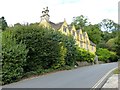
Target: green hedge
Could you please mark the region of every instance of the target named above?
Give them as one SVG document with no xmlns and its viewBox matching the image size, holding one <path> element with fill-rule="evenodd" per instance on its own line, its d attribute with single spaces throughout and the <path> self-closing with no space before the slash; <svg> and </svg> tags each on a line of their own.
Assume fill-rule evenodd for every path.
<svg viewBox="0 0 120 90">
<path fill-rule="evenodd" d="M 88 61 L 86 62 L 90 63 L 94 62 L 95 55 L 92 53 L 88 51 L 86 51 L 86 50 L 81 48 L 77 46 L 76 49 L 77 47 L 76 52 L 76 60 L 79 61 Z"/>
<path fill-rule="evenodd" d="M 98 48 L 96 53 L 97 53 L 99 61 L 109 62 L 107 61 L 111 62 L 114 62 L 118 60 L 118 57 L 115 52 L 110 51 L 107 49 L 102 48 Z"/>
<path fill-rule="evenodd" d="M 20 41 L 17 45 L 16 40 L 17 39 L 12 39 L 12 35 L 11 31 L 5 31 L 4 33 L 3 31 L 2 38 L 2 54 L 3 58 L 2 65 L 2 78 L 3 84 L 5 84 L 10 83 L 19 79 L 23 76 L 24 71 L 23 66 L 24 68 L 24 64 L 26 61 L 26 57 L 28 50 L 26 49 L 26 45 L 21 42 L 23 41 Z"/>
<path fill-rule="evenodd" d="M 27 75 L 28 74 L 40 74 L 46 72 L 52 71 L 56 69 L 60 70 L 61 69 L 65 67 L 67 67 L 67 68 L 75 65 L 76 61 L 77 60 L 91 62 L 93 62 L 94 55 L 89 52 L 85 50 L 76 48 L 75 41 L 72 36 L 67 36 L 58 31 L 55 31 L 52 29 L 43 28 L 35 25 L 30 25 L 26 26 L 20 25 L 22 26 L 16 26 L 9 28 L 4 32 L 3 33 L 3 44 L 2 42 L 3 48 L 3 53 L 2 53 L 4 58 L 3 59 L 3 78 L 4 84 L 12 82 L 22 78 L 22 77 Z"/>
<path fill-rule="evenodd" d="M 13 33 L 14 33 L 14 38 L 17 38 L 17 42 L 18 42 L 22 40 L 23 40 L 26 45 L 27 49 L 29 50 L 27 56 L 27 60 L 25 70 L 26 72 L 40 70 L 37 72 L 41 72 L 44 69 L 53 68 L 57 68 L 61 67 L 65 65 L 65 60 L 64 58 L 66 54 L 66 49 L 63 45 L 63 43 L 61 43 L 57 40 L 55 40 L 55 38 L 60 36 L 62 34 L 58 33 L 54 33 L 56 32 L 52 30 L 53 29 L 49 30 L 46 28 L 39 27 L 33 26 L 23 26 L 14 28 L 15 29 Z"/>
</svg>

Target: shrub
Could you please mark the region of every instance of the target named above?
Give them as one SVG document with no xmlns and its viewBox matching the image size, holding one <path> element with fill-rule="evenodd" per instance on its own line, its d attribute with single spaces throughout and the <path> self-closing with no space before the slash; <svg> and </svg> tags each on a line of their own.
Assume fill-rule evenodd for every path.
<svg viewBox="0 0 120 90">
<path fill-rule="evenodd" d="M 23 76 L 24 71 L 23 66 L 24 68 L 24 64 L 26 61 L 26 56 L 27 54 L 26 45 L 21 42 L 23 41 L 21 41 L 18 43 L 16 43 L 16 39 L 14 39 L 16 38 L 12 39 L 12 35 L 11 31 L 5 31 L 4 33 L 3 31 L 2 38 L 2 54 L 3 58 L 2 65 L 2 78 L 3 84 L 5 84 L 10 83 L 19 79 Z"/>
<path fill-rule="evenodd" d="M 55 41 L 62 42 L 63 46 L 66 48 L 65 52 L 66 50 L 65 59 L 65 64 L 69 66 L 74 66 L 75 64 L 76 56 L 75 51 L 76 53 L 76 47 L 74 38 L 71 36 L 67 36 L 65 35 L 60 32 L 55 31 L 51 37 L 52 40 Z"/>
<path fill-rule="evenodd" d="M 62 39 L 62 34 L 61 34 L 56 31 L 56 32 L 51 29 L 49 30 L 50 29 L 34 26 L 22 26 L 18 27 L 14 27 L 14 38 L 16 38 L 18 42 L 22 40 L 23 40 L 26 45 L 27 49 L 29 50 L 27 55 L 27 59 L 26 66 L 24 68 L 26 72 L 40 70 L 36 72 L 41 72 L 44 70 L 42 69 L 54 68 L 58 68 L 63 66 L 64 64 L 65 66 L 65 61 L 64 57 L 66 56 L 66 50 L 64 46 L 63 45 L 65 44 L 60 44 L 60 41 L 58 39 L 60 36 Z"/>
<path fill-rule="evenodd" d="M 107 49 L 99 48 L 96 53 L 97 53 L 98 57 L 99 60 L 102 61 L 107 62 L 108 60 L 112 62 L 115 61 L 117 61 L 118 55 L 117 57 L 116 53 L 112 52 Z"/>
<path fill-rule="evenodd" d="M 102 61 L 107 62 L 110 56 L 110 53 L 108 49 L 99 48 L 96 53 L 97 53 L 98 57 L 99 60 Z"/>
<path fill-rule="evenodd" d="M 94 61 L 95 55 L 90 52 L 85 50 L 86 49 L 83 49 L 77 46 L 76 48 L 77 48 L 76 54 L 77 58 L 75 59 L 78 61 L 86 61 L 90 63 L 92 63 Z"/>
<path fill-rule="evenodd" d="M 65 38 L 63 38 L 63 42 L 65 43 L 65 48 L 66 46 L 67 51 L 65 59 L 66 61 L 66 65 L 73 66 L 75 65 L 76 60 L 76 56 L 75 51 L 76 53 L 76 47 L 74 38 L 71 36 L 65 36 Z"/>
<path fill-rule="evenodd" d="M 119 58 L 117 54 L 114 52 L 110 51 L 110 57 L 109 58 L 110 62 L 114 62 L 118 61 L 118 57 Z"/>
</svg>

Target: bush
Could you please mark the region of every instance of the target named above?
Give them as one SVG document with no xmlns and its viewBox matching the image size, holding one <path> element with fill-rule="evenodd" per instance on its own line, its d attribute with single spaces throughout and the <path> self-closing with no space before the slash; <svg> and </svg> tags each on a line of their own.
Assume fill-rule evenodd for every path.
<svg viewBox="0 0 120 90">
<path fill-rule="evenodd" d="M 111 61 L 111 62 L 116 61 L 117 61 L 118 55 L 117 57 L 116 53 L 112 52 L 107 49 L 99 48 L 96 53 L 97 53 L 98 57 L 99 60 L 102 61 L 106 62 Z"/>
<path fill-rule="evenodd" d="M 114 52 L 110 51 L 110 57 L 109 58 L 110 62 L 114 62 L 118 61 L 118 57 L 119 58 L 117 54 Z"/>
<path fill-rule="evenodd" d="M 63 38 L 63 42 L 65 43 L 65 48 L 66 46 L 67 51 L 65 59 L 66 61 L 66 65 L 70 66 L 74 66 L 76 61 L 76 56 L 75 51 L 76 53 L 76 47 L 74 38 L 71 36 L 65 36 L 65 38 Z"/>
<path fill-rule="evenodd" d="M 77 56 L 76 60 L 79 61 L 86 61 L 90 63 L 94 62 L 95 55 L 88 51 L 86 51 L 86 50 L 81 48 L 77 46 L 76 49 L 77 47 L 76 56 Z"/>
<path fill-rule="evenodd" d="M 14 39 L 16 38 L 12 39 L 12 35 L 11 31 L 5 31 L 4 33 L 3 31 L 2 38 L 2 54 L 3 58 L 2 65 L 2 78 L 3 84 L 5 84 L 10 83 L 19 79 L 23 76 L 24 72 L 23 66 L 24 68 L 24 64 L 26 61 L 26 57 L 28 49 L 27 51 L 26 46 L 26 45 L 21 42 L 23 41 L 21 41 L 18 43 L 16 43 L 16 39 Z"/>
<path fill-rule="evenodd" d="M 51 30 L 53 29 L 47 30 L 49 29 L 35 26 L 21 26 L 19 27 L 14 27 L 14 37 L 12 38 L 16 38 L 18 43 L 22 40 L 23 40 L 26 45 L 27 49 L 29 50 L 27 55 L 27 59 L 26 66 L 24 68 L 26 72 L 34 71 L 38 70 L 40 70 L 36 72 L 40 72 L 44 70 L 45 69 L 52 68 L 57 69 L 55 68 L 59 68 L 65 65 L 66 48 L 64 47 L 64 43 L 57 39 L 60 37 L 62 38 L 63 35 L 60 33 L 56 31 Z"/>
<path fill-rule="evenodd" d="M 21 25 L 16 25 L 16 26 L 9 28 L 4 33 L 3 38 L 5 42 L 3 42 L 3 50 L 4 58 L 3 69 L 4 67 L 3 74 L 4 74 L 3 78 L 5 82 L 6 83 L 10 83 L 19 79 L 23 76 L 30 76 L 27 74 L 36 74 L 34 75 L 40 74 L 51 71 L 58 69 L 56 70 L 67 68 L 75 65 L 76 59 L 76 48 L 75 41 L 72 36 L 67 36 L 58 31 L 55 31 L 51 29 L 44 28 L 34 25 L 29 25 L 25 26 Z M 14 70 L 14 71 L 11 70 L 15 69 Z"/>
</svg>

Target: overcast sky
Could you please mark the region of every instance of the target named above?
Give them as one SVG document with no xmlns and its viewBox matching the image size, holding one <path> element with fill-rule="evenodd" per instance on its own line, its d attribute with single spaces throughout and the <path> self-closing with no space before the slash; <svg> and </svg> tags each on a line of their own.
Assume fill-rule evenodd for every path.
<svg viewBox="0 0 120 90">
<path fill-rule="evenodd" d="M 50 21 L 55 22 L 55 23 L 62 22 L 64 19 L 65 18 L 68 23 L 72 23 L 71 22 L 73 19 L 73 17 L 83 15 L 87 17 L 90 23 L 91 22 L 93 24 L 101 22 L 103 18 L 104 19 L 107 18 L 112 20 L 116 22 L 118 22 L 118 1 L 120 0 L 0 0 L 0 17 L 3 16 L 4 16 L 8 24 L 9 25 L 13 24 L 18 23 L 18 22 L 23 24 L 27 22 L 29 23 L 40 22 L 40 16 L 42 15 L 41 11 L 42 11 L 44 7 L 48 6 L 50 12 L 49 13 L 50 17 Z"/>
</svg>

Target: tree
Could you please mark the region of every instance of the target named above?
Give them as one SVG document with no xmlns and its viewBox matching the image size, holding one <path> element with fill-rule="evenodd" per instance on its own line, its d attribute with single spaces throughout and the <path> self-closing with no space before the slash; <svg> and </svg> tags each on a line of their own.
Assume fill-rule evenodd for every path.
<svg viewBox="0 0 120 90">
<path fill-rule="evenodd" d="M 83 28 L 87 25 L 89 25 L 89 24 L 88 20 L 85 16 L 81 15 L 73 18 L 73 22 L 70 24 L 74 24 L 77 30 L 80 29 L 85 29 Z"/>
<path fill-rule="evenodd" d="M 119 56 L 120 56 L 120 31 L 118 34 L 118 37 L 116 41 L 116 51 Z"/>
<path fill-rule="evenodd" d="M 109 32 L 114 31 L 118 29 L 118 25 L 112 20 L 108 19 L 103 19 L 102 22 L 100 22 L 101 29 L 102 27 L 104 30 Z"/>
<path fill-rule="evenodd" d="M 13 27 L 18 26 L 23 26 L 19 23 L 17 23 L 13 25 L 15 26 Z"/>
<path fill-rule="evenodd" d="M 106 42 L 110 39 L 116 37 L 114 36 L 113 35 L 111 31 L 111 33 L 107 31 L 102 31 L 102 36 L 101 34 L 102 38 L 103 39 L 101 40 Z"/>
<path fill-rule="evenodd" d="M 3 32 L 6 28 L 7 27 L 8 27 L 7 23 L 4 17 L 1 17 L 0 20 L 0 27 L 2 30 Z"/>
<path fill-rule="evenodd" d="M 115 40 L 116 42 L 117 38 L 112 38 L 110 39 L 106 42 L 106 44 L 107 48 L 111 51 L 115 51 L 115 46 L 116 48 Z"/>
<path fill-rule="evenodd" d="M 84 28 L 84 32 L 85 30 L 88 34 L 90 40 L 96 44 L 98 44 L 101 40 L 101 31 L 98 24 L 92 25 L 91 24 L 87 26 Z"/>
</svg>

